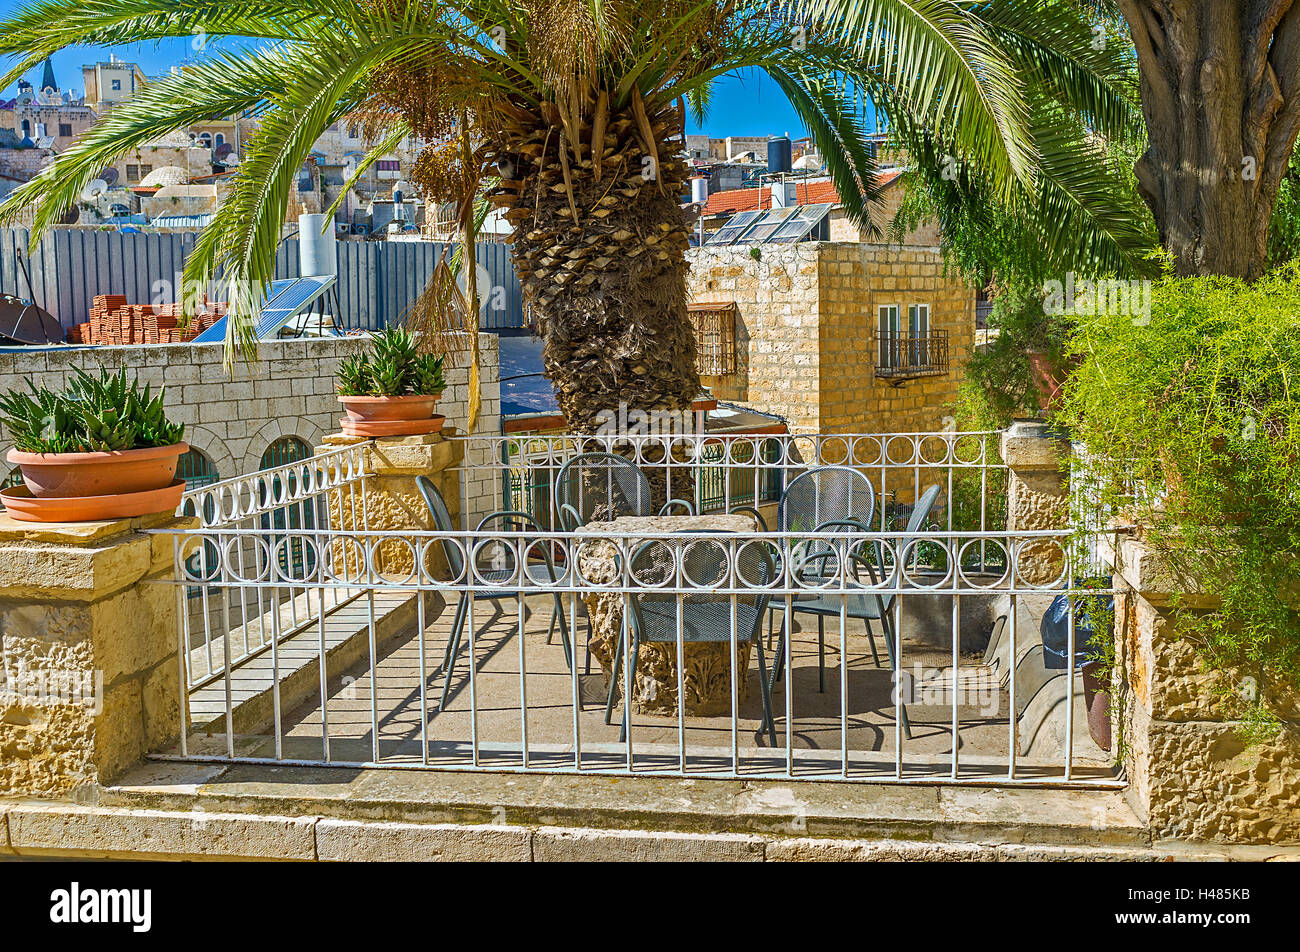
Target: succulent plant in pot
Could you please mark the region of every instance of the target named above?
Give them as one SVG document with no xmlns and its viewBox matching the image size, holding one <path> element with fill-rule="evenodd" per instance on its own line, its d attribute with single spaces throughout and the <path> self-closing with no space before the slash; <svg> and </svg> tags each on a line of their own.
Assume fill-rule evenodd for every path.
<svg viewBox="0 0 1300 952">
<path fill-rule="evenodd" d="M 98 377 L 77 369 L 64 389 L 56 391 L 28 384 L 29 392 L 12 390 L 0 396 L 0 421 L 15 445 L 6 458 L 21 469 L 26 490 L 6 490 L 4 504 L 14 518 L 32 521 L 77 521 L 131 516 L 166 511 L 178 505 L 185 483 L 174 479 L 179 457 L 188 450 L 182 426 L 167 419 L 163 391 L 140 385 L 137 378 L 128 381 L 125 369 L 114 373 L 102 369 Z"/>
<path fill-rule="evenodd" d="M 443 370 L 444 356 L 419 352 L 417 337 L 405 328 L 391 327 L 375 335 L 368 352 L 349 357 L 342 362 L 337 372 L 339 398 L 348 415 L 342 422 L 345 433 L 358 436 L 372 436 L 429 433 L 440 430 L 444 418 L 432 412 L 446 385 Z"/>
</svg>

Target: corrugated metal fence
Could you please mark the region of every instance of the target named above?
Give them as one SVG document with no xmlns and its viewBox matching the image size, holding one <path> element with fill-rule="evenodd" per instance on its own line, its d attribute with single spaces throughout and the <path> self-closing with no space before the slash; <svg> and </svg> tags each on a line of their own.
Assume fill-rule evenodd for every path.
<svg viewBox="0 0 1300 952">
<path fill-rule="evenodd" d="M 172 300 L 185 261 L 195 244 L 197 233 L 139 234 L 56 228 L 43 239 L 28 262 L 34 299 L 66 327 L 87 319 L 95 294 L 125 294 L 129 303 L 161 303 Z M 340 319 L 351 328 L 377 328 L 399 320 L 426 284 L 447 245 L 441 241 L 338 241 Z M 484 330 L 524 326 L 521 291 L 510 257 L 510 245 L 498 242 L 480 242 L 477 246 L 477 259 L 489 276 L 490 291 L 482 319 Z M 26 257 L 28 231 L 21 228 L 0 229 L 0 293 L 29 296 L 18 255 Z M 298 238 L 284 240 L 277 255 L 276 277 L 294 277 L 299 274 Z"/>
</svg>

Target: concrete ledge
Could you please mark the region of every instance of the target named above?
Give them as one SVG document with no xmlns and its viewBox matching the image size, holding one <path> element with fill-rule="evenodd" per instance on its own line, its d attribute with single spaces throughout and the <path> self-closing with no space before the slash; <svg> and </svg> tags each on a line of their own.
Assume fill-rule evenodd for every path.
<svg viewBox="0 0 1300 952">
<path fill-rule="evenodd" d="M 320 819 L 315 826 L 316 858 L 323 861 L 502 861 L 525 862 L 531 859 L 530 832 L 527 828 L 495 825 L 472 825 L 363 822 L 350 820 Z"/>
<path fill-rule="evenodd" d="M 592 776 L 280 766 L 195 764 L 158 762 L 144 765 L 114 785 L 99 787 L 99 804 L 144 809 L 311 816 L 350 820 L 630 830 L 991 843 L 1020 842 L 1130 846 L 1145 846 L 1150 839 L 1118 789 L 1057 789 L 1021 786 L 714 780 L 646 776 L 625 778 Z"/>
<path fill-rule="evenodd" d="M 581 861 L 604 862 L 689 862 L 712 861 L 716 862 L 761 861 L 765 858 L 765 840 L 758 836 L 735 834 L 699 834 L 671 832 L 541 828 L 533 831 L 533 860 L 539 862 L 562 862 Z"/>
<path fill-rule="evenodd" d="M 0 803 L 0 855 L 12 855 L 13 853 L 10 843 L 9 835 L 8 818 L 9 807 Z"/>
<path fill-rule="evenodd" d="M 880 841 L 861 841 L 801 838 L 768 841 L 764 858 L 770 862 L 856 862 L 873 861 L 896 862 L 929 862 L 942 861 L 989 862 L 1023 861 L 1038 862 L 1080 861 L 1091 862 L 1165 862 L 1176 861 L 1199 862 L 1230 861 L 1300 861 L 1300 853 L 1284 848 L 1224 848 L 1158 844 L 1145 848 L 1028 845 L 1024 844 L 935 844 Z"/>
<path fill-rule="evenodd" d="M 1075 844 L 922 842 L 873 837 L 851 839 L 645 830 L 640 831 L 497 824 L 434 824 L 264 815 L 119 809 L 60 802 L 40 804 L 14 802 L 0 808 L 12 831 L 12 848 L 5 855 L 77 858 L 203 860 L 232 859 L 350 861 L 725 861 L 1225 861 L 1300 861 L 1300 847 L 1245 847 L 1156 843 L 1151 846 L 1110 846 L 1081 842 Z"/>
<path fill-rule="evenodd" d="M 186 813 L 79 806 L 72 804 L 15 805 L 8 814 L 12 852 L 22 856 L 47 856 L 70 855 L 93 858 L 158 858 L 261 859 L 306 860 L 315 858 L 314 819 L 211 813 L 199 810 Z"/>
</svg>

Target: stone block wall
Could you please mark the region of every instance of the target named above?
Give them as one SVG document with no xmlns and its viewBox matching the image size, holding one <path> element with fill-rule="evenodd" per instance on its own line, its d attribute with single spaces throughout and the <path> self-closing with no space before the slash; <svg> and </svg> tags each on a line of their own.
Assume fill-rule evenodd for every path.
<svg viewBox="0 0 1300 952">
<path fill-rule="evenodd" d="M 785 417 L 794 432 L 885 432 L 938 430 L 956 393 L 962 365 L 974 346 L 974 290 L 946 271 L 939 250 L 932 247 L 894 247 L 853 242 L 814 242 L 794 244 L 692 249 L 688 288 L 693 302 L 737 302 L 737 374 L 703 379 L 718 399 L 741 403 Z M 944 375 L 900 381 L 875 376 L 878 306 L 897 303 L 904 322 L 909 304 L 929 304 L 931 330 L 947 330 L 950 343 L 949 371 Z"/>
<path fill-rule="evenodd" d="M 1180 634 L 1170 600 L 1175 592 L 1192 590 L 1189 606 L 1211 607 L 1212 593 L 1194 594 L 1196 586 L 1178 580 L 1165 564 L 1138 539 L 1126 538 L 1106 553 L 1115 564 L 1117 660 L 1115 682 L 1131 802 L 1155 836 L 1247 843 L 1300 844 L 1300 698 L 1275 686 L 1248 681 L 1243 674 L 1209 672 L 1202 666 L 1192 644 Z M 1222 689 L 1259 692 L 1283 721 L 1279 733 L 1267 743 L 1249 746 L 1222 695 Z"/>
<path fill-rule="evenodd" d="M 176 344 L 33 350 L 0 354 L 0 389 L 24 388 L 27 379 L 39 386 L 62 386 L 75 366 L 96 374 L 101 366 L 113 370 L 124 367 L 144 383 L 167 387 L 167 403 L 174 419 L 186 423 L 186 440 L 210 459 L 221 479 L 260 470 L 262 456 L 276 440 L 292 436 L 312 448 L 336 430 L 342 413 L 335 391 L 335 372 L 341 360 L 365 347 L 365 338 L 359 336 L 262 342 L 256 364 L 236 364 L 233 375 L 224 368 L 222 344 Z M 481 410 L 476 432 L 492 435 L 501 432 L 497 336 L 480 334 Z M 437 408 L 447 416 L 446 427 L 465 432 L 468 409 L 468 369 L 462 366 L 447 369 L 448 386 Z M 8 436 L 0 432 L 0 457 L 9 450 Z"/>
<path fill-rule="evenodd" d="M 173 544 L 170 535 L 148 535 L 140 529 L 161 528 L 177 521 L 169 515 L 108 522 L 47 526 L 20 523 L 0 514 L 0 797 L 63 797 L 85 785 L 112 780 L 147 752 L 173 741 L 179 729 L 179 669 L 177 659 L 177 593 L 174 586 L 154 583 L 173 572 Z"/>
<path fill-rule="evenodd" d="M 941 255 L 936 248 L 846 243 L 821 245 L 819 259 L 821 380 L 819 424 L 823 432 L 910 432 L 939 430 L 956 394 L 963 367 L 974 347 L 974 290 L 954 274 L 947 274 Z M 947 331 L 950 348 L 948 370 L 944 375 L 903 380 L 875 376 L 878 307 L 897 304 L 905 328 L 909 304 L 929 304 L 931 331 Z"/>
</svg>

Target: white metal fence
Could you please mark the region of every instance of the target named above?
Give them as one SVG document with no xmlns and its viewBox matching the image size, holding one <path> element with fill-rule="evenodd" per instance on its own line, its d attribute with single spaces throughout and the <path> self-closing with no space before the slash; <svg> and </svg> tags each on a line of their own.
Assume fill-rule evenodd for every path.
<svg viewBox="0 0 1300 952">
<path fill-rule="evenodd" d="M 995 451 L 997 433 L 883 435 L 467 438 L 452 529 L 392 531 L 371 527 L 365 445 L 206 487 L 185 497 L 203 525 L 175 534 L 185 730 L 171 756 L 204 760 L 460 769 L 919 781 L 1112 784 L 1110 762 L 1079 735 L 1075 660 L 1086 648 L 1075 625 L 1102 625 L 1100 603 L 1109 593 L 1086 541 L 1070 531 L 1012 532 L 1005 527 L 1005 470 Z M 681 531 L 562 522 L 556 484 L 562 465 L 582 452 L 613 451 L 643 471 L 655 497 L 647 512 L 675 495 L 716 514 L 745 509 L 722 526 L 686 519 Z M 1042 684 L 1021 677 L 1017 667 L 1047 601 L 1065 598 L 1065 694 L 1054 724 L 1035 723 L 1028 747 L 1025 727 Z M 776 517 L 798 476 L 823 467 L 848 467 L 871 481 L 871 513 L 801 521 Z M 260 689 L 270 713 L 254 728 L 241 728 L 237 709 Z M 224 716 L 197 723 L 192 706 L 200 691 L 217 692 Z M 341 637 L 353 640 L 356 655 L 342 671 L 330 658 Z M 479 519 L 493 509 L 530 514 L 507 516 L 479 529 Z M 310 692 L 300 685 L 303 658 L 315 663 Z M 1044 732 L 1060 739 L 1051 756 L 1042 755 Z M 265 688 L 249 688 L 254 667 Z M 408 617 L 395 635 L 384 625 Z"/>
</svg>

